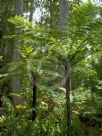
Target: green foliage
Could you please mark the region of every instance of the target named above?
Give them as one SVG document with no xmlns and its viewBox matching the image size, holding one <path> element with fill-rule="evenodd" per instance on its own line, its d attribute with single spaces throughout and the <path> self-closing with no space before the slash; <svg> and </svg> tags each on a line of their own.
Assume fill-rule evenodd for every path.
<svg viewBox="0 0 102 136">
<path fill-rule="evenodd" d="M 25 136 L 29 135 L 34 136 L 38 135 L 39 136 L 41 135 L 48 136 L 48 135 L 53 136 L 65 135 L 65 122 L 66 124 L 65 115 L 65 105 L 62 103 L 59 104 L 59 106 L 54 106 L 54 102 L 55 104 L 57 99 L 58 103 L 59 102 L 57 97 L 56 101 L 55 99 L 49 98 L 52 96 L 48 95 L 46 97 L 46 93 L 42 92 L 41 94 L 38 94 L 40 98 L 38 100 L 38 104 L 37 104 L 39 109 L 36 109 L 38 114 L 36 119 L 33 123 L 31 120 L 31 110 L 28 106 L 26 107 L 22 106 L 24 107 L 19 106 L 15 108 L 11 114 L 9 113 L 10 111 L 6 114 L 2 116 L 1 115 L 0 122 L 2 127 L 2 131 L 1 132 L 3 136 L 10 136 L 8 135 L 19 136 L 17 135 L 21 136 L 25 135 Z M 49 109 L 51 105 L 55 107 L 54 108 L 51 112 L 50 110 L 52 109 Z M 49 106 L 44 106 L 44 103 Z M 57 93 L 56 97 L 58 95 Z M 43 102 L 44 101 L 46 102 Z"/>
<path fill-rule="evenodd" d="M 0 118 L 0 122 L 1 134 L 4 136 L 44 136 L 66 136 L 66 122 L 65 93 L 65 89 L 58 86 L 58 84 L 63 78 L 68 57 L 71 65 L 72 90 L 71 99 L 71 108 L 72 112 L 71 117 L 71 124 L 73 135 L 84 136 L 85 134 L 84 130 L 83 125 L 86 125 L 85 130 L 88 126 L 89 130 L 86 130 L 89 136 L 93 136 L 97 133 L 97 129 L 93 130 L 89 124 L 94 125 L 94 122 L 99 125 L 102 121 L 102 67 L 102 46 L 101 48 L 102 40 L 102 22 L 101 13 L 102 11 L 100 7 L 89 2 L 85 3 L 86 4 L 81 3 L 72 5 L 71 10 L 69 14 L 69 19 L 68 30 L 66 30 L 66 33 L 61 33 L 57 31 L 59 30 L 49 28 L 49 8 L 48 1 L 38 1 L 34 4 L 45 8 L 44 18 L 42 19 L 46 22 L 40 22 L 36 23 L 30 22 L 25 18 L 20 16 L 11 17 L 14 15 L 14 4 L 12 0 L 9 6 L 10 1 L 3 5 L 3 7 L 0 5 L 1 9 L 0 16 L 2 15 L 2 29 L 4 32 L 4 36 L 2 41 L 0 41 L 1 46 L 0 47 L 1 51 L 0 60 L 2 69 L 0 72 L 0 94 L 5 95 L 2 96 L 3 108 L 1 108 L 2 115 Z M 37 116 L 35 121 L 31 123 L 31 113 L 32 109 L 31 105 L 32 101 L 32 93 L 31 76 L 30 69 L 36 74 L 37 78 L 37 99 L 36 110 Z M 12 93 L 11 88 L 11 81 L 13 76 L 19 77 L 21 81 L 20 89 L 21 93 Z M 17 50 L 20 56 L 18 61 L 14 62 L 11 61 L 12 56 L 14 48 L 14 42 L 16 38 L 18 41 Z M 24 100 L 24 105 L 19 105 L 14 108 L 13 101 L 13 95 L 19 96 L 23 96 Z M 58 3 L 59 2 L 55 1 L 55 5 L 56 9 L 54 10 L 55 18 L 54 22 L 58 24 Z M 27 12 L 29 11 L 29 4 L 27 0 L 25 0 L 24 11 Z M 16 34 L 14 28 L 19 29 L 20 33 Z M 10 53 L 10 57 L 7 52 L 7 48 Z M 80 115 L 81 117 L 84 121 L 80 120 Z M 88 125 L 86 120 L 84 119 L 88 119 Z M 6 1 L 2 1 L 3 4 Z M 7 87 L 9 83 L 10 87 Z M 8 10 L 11 8 L 13 10 Z M 5 10 L 3 10 L 4 6 Z"/>
<path fill-rule="evenodd" d="M 77 115 L 74 115 L 72 119 L 72 126 L 73 134 L 76 135 L 80 135 L 81 129 L 81 123 Z"/>
</svg>

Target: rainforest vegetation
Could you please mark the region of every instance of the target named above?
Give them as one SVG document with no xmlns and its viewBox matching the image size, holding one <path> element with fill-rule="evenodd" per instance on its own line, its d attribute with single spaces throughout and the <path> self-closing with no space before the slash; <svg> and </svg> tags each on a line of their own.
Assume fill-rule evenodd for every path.
<svg viewBox="0 0 102 136">
<path fill-rule="evenodd" d="M 100 0 L 0 0 L 0 136 L 102 136 L 102 1 Z"/>
</svg>

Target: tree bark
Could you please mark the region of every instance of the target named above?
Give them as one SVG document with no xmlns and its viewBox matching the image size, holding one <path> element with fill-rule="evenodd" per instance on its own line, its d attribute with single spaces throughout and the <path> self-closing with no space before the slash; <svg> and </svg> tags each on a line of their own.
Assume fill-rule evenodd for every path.
<svg viewBox="0 0 102 136">
<path fill-rule="evenodd" d="M 66 31 L 66 28 L 68 24 L 68 0 L 59 0 L 59 20 L 60 18 L 59 29 L 62 31 Z"/>
<path fill-rule="evenodd" d="M 65 70 L 64 74 L 65 72 L 62 82 L 62 84 L 65 85 L 66 93 L 66 108 L 67 114 L 66 112 L 67 122 L 67 136 L 71 136 L 71 118 L 70 103 L 70 98 L 71 84 L 71 72 L 70 63 L 68 58 L 66 59 L 65 57 L 66 63 L 65 68 Z M 59 3 L 59 17 L 60 21 L 59 26 L 59 31 L 60 31 L 66 34 L 66 32 L 68 24 L 68 3 L 69 5 L 68 0 L 60 0 Z"/>
<path fill-rule="evenodd" d="M 71 92 L 71 67 L 70 67 L 70 63 L 68 62 L 68 66 L 66 68 L 69 70 L 65 70 L 68 71 L 67 75 L 69 75 L 67 76 L 66 83 L 65 83 L 65 88 L 66 88 L 66 111 L 67 111 L 67 136 L 71 136 L 71 108 L 70 108 L 70 92 Z M 69 60 L 68 60 L 69 61 Z"/>
<path fill-rule="evenodd" d="M 14 94 L 20 93 L 21 86 L 20 83 L 20 79 L 18 75 L 16 75 L 13 77 L 12 84 L 12 89 Z M 22 16 L 23 14 L 23 0 L 16 0 L 15 7 L 15 14 L 18 16 Z M 15 42 L 15 46 L 13 52 L 13 62 L 15 62 L 16 63 L 19 59 L 19 54 L 18 49 L 19 39 L 16 39 Z M 13 95 L 14 105 L 16 106 L 20 104 L 22 105 L 23 103 L 23 98 L 22 97 L 17 95 Z M 20 29 L 18 28 L 16 28 L 15 32 L 16 30 L 16 34 L 19 34 L 20 33 Z"/>
<path fill-rule="evenodd" d="M 32 104 L 32 109 L 33 107 L 32 112 L 32 120 L 33 122 L 36 118 L 36 113 L 35 109 L 36 105 L 36 93 L 37 89 L 36 82 L 36 76 L 33 72 L 32 70 L 31 73 L 32 79 L 33 91 Z"/>
<path fill-rule="evenodd" d="M 36 85 L 34 85 L 33 88 L 33 97 L 32 106 L 33 110 L 32 111 L 32 120 L 33 122 L 36 118 L 36 113 L 35 109 L 36 103 Z"/>
<path fill-rule="evenodd" d="M 34 7 L 34 0 L 30 0 L 30 12 L 29 21 L 30 23 L 33 19 Z"/>
<path fill-rule="evenodd" d="M 54 25 L 54 0 L 50 0 L 50 25 L 52 29 Z"/>
<path fill-rule="evenodd" d="M 16 14 L 16 15 L 21 16 L 23 15 L 23 0 L 16 0 L 15 8 Z"/>
</svg>

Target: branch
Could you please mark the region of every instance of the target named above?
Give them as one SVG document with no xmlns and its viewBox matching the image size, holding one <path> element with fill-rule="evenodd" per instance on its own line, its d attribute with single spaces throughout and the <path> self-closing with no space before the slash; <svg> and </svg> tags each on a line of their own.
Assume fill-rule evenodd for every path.
<svg viewBox="0 0 102 136">
<path fill-rule="evenodd" d="M 70 62 L 72 62 L 76 56 L 77 54 L 83 46 L 82 45 L 86 42 L 88 38 L 84 39 L 84 40 L 79 46 L 77 51 L 76 49 L 76 51 L 70 60 Z"/>
</svg>

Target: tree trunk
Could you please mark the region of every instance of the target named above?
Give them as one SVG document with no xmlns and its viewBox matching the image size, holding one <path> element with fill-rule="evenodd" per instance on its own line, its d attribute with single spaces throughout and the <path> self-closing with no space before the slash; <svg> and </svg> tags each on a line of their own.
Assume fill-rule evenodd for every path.
<svg viewBox="0 0 102 136">
<path fill-rule="evenodd" d="M 54 22 L 54 1 L 52 0 L 50 0 L 50 24 L 51 28 L 53 28 Z"/>
<path fill-rule="evenodd" d="M 23 15 L 23 0 L 16 0 L 15 8 L 16 14 L 16 15 L 21 16 Z"/>
<path fill-rule="evenodd" d="M 62 31 L 66 31 L 66 28 L 68 24 L 68 0 L 60 0 L 59 3 L 59 20 L 60 18 L 59 29 Z"/>
<path fill-rule="evenodd" d="M 33 91 L 32 104 L 32 109 L 33 107 L 32 112 L 32 121 L 34 121 L 36 117 L 36 113 L 35 109 L 36 105 L 36 93 L 37 89 L 36 82 L 36 75 L 32 72 L 34 71 L 31 71 L 32 83 L 33 87 Z"/>
<path fill-rule="evenodd" d="M 30 12 L 29 21 L 30 23 L 33 19 L 34 6 L 34 0 L 30 0 Z"/>
<path fill-rule="evenodd" d="M 66 59 L 65 57 L 66 62 L 64 76 L 62 82 L 65 86 L 66 92 L 66 106 L 67 114 L 66 112 L 67 120 L 67 136 L 71 136 L 71 120 L 70 105 L 70 98 L 71 84 L 71 77 L 70 73 L 71 75 L 70 66 L 69 60 L 68 58 Z M 68 0 L 60 0 L 59 3 L 59 20 L 60 18 L 59 29 L 60 31 L 66 34 L 66 30 L 68 29 L 66 29 L 68 25 Z"/>
<path fill-rule="evenodd" d="M 72 69 L 70 68 L 70 63 L 68 62 L 68 66 L 67 67 L 68 70 L 67 71 L 69 72 L 67 73 L 68 76 L 65 84 L 65 88 L 66 88 L 66 111 L 67 111 L 67 136 L 71 136 L 71 108 L 70 108 L 70 92 L 71 92 L 71 71 L 70 70 Z M 69 60 L 68 60 L 69 61 Z"/>
<path fill-rule="evenodd" d="M 33 97 L 32 106 L 33 110 L 32 111 L 32 120 L 33 122 L 36 118 L 36 113 L 35 109 L 36 103 L 36 85 L 34 85 L 33 88 Z"/>
<path fill-rule="evenodd" d="M 15 75 L 13 78 L 12 83 L 12 87 L 13 93 L 18 94 L 16 93 L 20 93 L 20 85 L 21 87 L 20 82 L 20 77 L 19 79 L 18 75 Z M 15 9 L 16 15 L 21 16 L 22 16 L 23 12 L 23 0 L 16 0 Z M 19 59 L 19 54 L 18 49 L 19 39 L 16 39 L 15 42 L 15 46 L 13 52 L 13 62 L 15 62 L 16 63 Z M 23 104 L 23 98 L 21 96 L 13 95 L 14 105 L 16 106 L 20 104 Z M 20 33 L 20 29 L 18 28 L 16 28 L 16 34 L 19 34 Z"/>
</svg>

